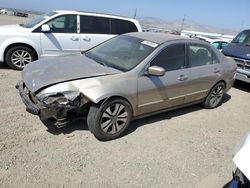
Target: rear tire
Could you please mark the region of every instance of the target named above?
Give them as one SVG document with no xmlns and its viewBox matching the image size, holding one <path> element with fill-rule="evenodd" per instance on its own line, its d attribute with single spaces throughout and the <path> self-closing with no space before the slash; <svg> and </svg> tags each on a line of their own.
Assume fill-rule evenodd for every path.
<svg viewBox="0 0 250 188">
<path fill-rule="evenodd" d="M 225 90 L 225 84 L 222 82 L 220 82 L 217 84 L 212 88 L 202 104 L 204 108 L 211 109 L 215 108 L 221 105 Z"/>
<path fill-rule="evenodd" d="M 87 119 L 87 122 L 89 130 L 93 133 L 96 138 L 102 141 L 106 141 L 114 139 L 120 137 L 125 131 L 129 125 L 131 121 L 132 115 L 132 109 L 130 104 L 126 101 L 122 99 L 110 99 L 100 106 L 94 104 L 90 108 Z"/>
<path fill-rule="evenodd" d="M 35 60 L 36 60 L 36 56 L 34 51 L 31 49 L 25 46 L 17 46 L 10 48 L 7 52 L 5 56 L 6 63 L 7 63 L 9 67 L 15 70 L 21 70 L 29 63 Z"/>
</svg>

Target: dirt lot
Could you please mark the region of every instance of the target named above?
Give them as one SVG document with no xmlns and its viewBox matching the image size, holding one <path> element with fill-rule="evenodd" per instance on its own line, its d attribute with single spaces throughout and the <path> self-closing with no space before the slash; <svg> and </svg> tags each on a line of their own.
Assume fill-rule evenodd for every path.
<svg viewBox="0 0 250 188">
<path fill-rule="evenodd" d="M 27 113 L 14 86 L 20 78 L 20 72 L 11 70 L 0 64 L 0 183 L 0 187 L 109 187 L 188 187 L 221 187 L 231 179 L 231 171 L 235 168 L 231 159 L 231 152 L 240 138 L 248 132 L 250 127 L 250 117 L 249 113 L 250 101 L 250 85 L 239 82 L 224 98 L 224 104 L 219 108 L 212 110 L 205 110 L 198 105 L 158 115 L 133 122 L 125 136 L 119 139 L 108 142 L 100 142 L 87 130 L 86 121 L 78 121 L 63 129 L 59 130 L 53 129 L 49 131 L 38 118 Z M 0 24 L 16 22 L 15 18 L 7 20 L 0 16 Z"/>
<path fill-rule="evenodd" d="M 205 110 L 198 105 L 158 115 L 133 122 L 126 135 L 119 139 L 108 142 L 99 142 L 87 129 L 85 121 L 78 121 L 61 130 L 48 130 L 37 117 L 27 113 L 14 86 L 20 78 L 20 72 L 11 70 L 4 65 L 0 65 L 0 145 L 0 187 L 131 187 L 221 187 L 231 179 L 231 171 L 235 168 L 231 159 L 231 151 L 240 138 L 249 131 L 249 125 L 250 88 L 248 84 L 239 83 L 226 95 L 223 106 L 213 110 Z"/>
<path fill-rule="evenodd" d="M 19 24 L 23 24 L 29 21 L 31 19 L 21 17 L 11 16 L 4 15 L 0 15 L 0 25 L 4 25 L 17 24 L 17 23 Z"/>
</svg>

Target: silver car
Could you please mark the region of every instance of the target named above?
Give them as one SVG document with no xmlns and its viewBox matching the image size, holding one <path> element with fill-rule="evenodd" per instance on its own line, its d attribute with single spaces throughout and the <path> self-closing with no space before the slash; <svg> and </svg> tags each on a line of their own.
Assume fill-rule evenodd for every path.
<svg viewBox="0 0 250 188">
<path fill-rule="evenodd" d="M 80 117 L 87 117 L 87 123 L 90 131 L 100 140 L 110 140 L 121 136 L 129 125 L 131 120 L 161 112 L 170 110 L 197 103 L 201 103 L 206 108 L 215 108 L 221 104 L 224 93 L 228 91 L 234 83 L 236 70 L 236 64 L 231 58 L 227 58 L 212 46 L 204 42 L 180 37 L 172 35 L 151 33 L 128 33 L 109 40 L 80 55 L 62 57 L 39 60 L 28 65 L 22 72 L 22 80 L 17 84 L 17 88 L 28 112 L 39 116 L 41 120 L 52 119 L 57 127 L 61 127 L 67 124 L 71 120 Z"/>
</svg>

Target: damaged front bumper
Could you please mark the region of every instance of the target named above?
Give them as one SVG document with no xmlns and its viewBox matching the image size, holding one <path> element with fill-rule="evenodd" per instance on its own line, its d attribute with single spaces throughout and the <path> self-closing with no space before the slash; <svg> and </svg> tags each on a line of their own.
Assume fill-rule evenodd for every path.
<svg viewBox="0 0 250 188">
<path fill-rule="evenodd" d="M 41 120 L 52 119 L 53 119 L 57 122 L 54 124 L 58 127 L 62 127 L 63 126 L 68 122 L 69 118 L 69 112 L 76 111 L 83 107 L 86 102 L 87 104 L 87 100 L 83 101 L 81 97 L 80 98 L 80 94 L 74 98 L 74 101 L 69 101 L 68 103 L 62 104 L 55 102 L 50 104 L 46 104 L 44 101 L 40 101 L 30 92 L 22 81 L 16 85 L 16 87 L 19 91 L 20 97 L 21 95 L 22 100 L 26 107 L 26 111 L 34 115 L 38 115 L 39 116 Z"/>
<path fill-rule="evenodd" d="M 40 110 L 44 109 L 43 108 L 42 106 L 39 106 L 33 103 L 30 98 L 29 96 L 29 92 L 22 81 L 21 81 L 16 85 L 16 89 L 18 89 L 20 96 L 22 100 L 26 107 L 26 111 L 34 115 L 38 115 L 40 114 Z"/>
</svg>

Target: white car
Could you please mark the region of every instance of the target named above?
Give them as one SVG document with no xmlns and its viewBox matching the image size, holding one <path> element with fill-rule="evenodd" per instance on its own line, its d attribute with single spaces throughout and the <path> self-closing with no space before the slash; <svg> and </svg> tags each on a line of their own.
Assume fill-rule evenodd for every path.
<svg viewBox="0 0 250 188">
<path fill-rule="evenodd" d="M 0 27 L 0 62 L 5 62 L 12 68 L 18 70 L 22 70 L 26 64 L 43 57 L 47 57 L 77 53 L 91 48 L 117 35 L 130 32 L 141 32 L 142 30 L 138 21 L 134 19 L 118 16 L 104 14 L 73 11 L 55 11 L 41 16 L 23 25 L 9 25 Z"/>
<path fill-rule="evenodd" d="M 211 44 L 220 51 L 221 51 L 228 45 L 230 41 L 228 40 L 217 38 L 210 38 L 202 36 L 196 36 L 193 38 L 197 39 L 202 40 Z"/>
</svg>

